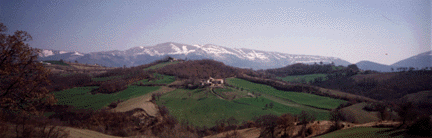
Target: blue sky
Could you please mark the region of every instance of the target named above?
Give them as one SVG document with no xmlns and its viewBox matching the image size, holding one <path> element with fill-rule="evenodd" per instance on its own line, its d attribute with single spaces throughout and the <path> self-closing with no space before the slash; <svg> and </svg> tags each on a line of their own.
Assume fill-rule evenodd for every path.
<svg viewBox="0 0 432 138">
<path fill-rule="evenodd" d="M 167 42 L 175 42 L 189 44 L 212 44 L 234 48 L 245 48 L 294 54 L 315 55 L 339 57 L 353 63 L 363 60 L 368 60 L 385 64 L 390 64 L 417 54 L 431 50 L 431 17 L 432 9 L 430 0 L 364 0 L 354 1 L 350 0 L 336 1 L 308 0 L 283 2 L 277 1 L 222 1 L 190 0 L 186 1 L 114 0 L 73 0 L 69 1 L 61 0 L 46 1 L 30 0 L 25 1 L 15 0 L 1 0 L 0 9 L 0 21 L 8 27 L 10 33 L 16 30 L 23 30 L 28 32 L 34 37 L 30 45 L 35 48 L 88 52 L 115 50 L 124 50 L 139 46 L 152 46 L 156 44 Z"/>
</svg>

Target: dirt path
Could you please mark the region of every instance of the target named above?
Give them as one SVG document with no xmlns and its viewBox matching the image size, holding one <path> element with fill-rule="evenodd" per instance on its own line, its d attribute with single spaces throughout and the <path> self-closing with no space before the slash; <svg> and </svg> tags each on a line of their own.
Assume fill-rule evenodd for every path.
<svg viewBox="0 0 432 138">
<path fill-rule="evenodd" d="M 151 116 L 155 116 L 157 113 L 157 105 L 156 105 L 151 102 L 150 103 L 151 97 L 151 95 L 154 93 L 163 93 L 161 94 L 175 90 L 175 88 L 165 87 L 167 86 L 161 86 L 161 88 L 155 91 L 142 96 L 136 97 L 123 102 L 119 103 L 116 108 L 112 109 L 113 111 L 118 112 L 124 112 L 132 110 L 136 108 L 140 108 L 144 110 Z"/>
<path fill-rule="evenodd" d="M 68 131 L 69 133 L 69 137 L 72 138 L 102 138 L 120 138 L 120 137 L 108 135 L 95 131 L 84 129 L 73 128 L 69 127 L 65 127 L 65 131 Z"/>
<path fill-rule="evenodd" d="M 258 138 L 260 134 L 261 129 L 257 128 L 245 128 L 247 129 L 236 130 L 237 135 L 237 137 L 248 138 Z M 222 138 L 228 136 L 226 135 L 231 135 L 231 137 L 236 137 L 236 136 L 232 136 L 232 135 L 234 132 L 234 130 L 230 131 L 224 132 L 218 134 L 207 136 L 203 138 Z"/>
<path fill-rule="evenodd" d="M 217 94 L 216 93 L 214 90 L 214 88 L 211 88 L 210 91 L 212 94 L 219 98 L 223 100 L 227 100 Z"/>
<path fill-rule="evenodd" d="M 96 131 L 84 129 L 75 128 L 69 127 L 65 127 L 65 131 L 68 131 L 69 133 L 69 138 L 124 138 L 122 137 L 114 136 L 101 133 Z M 150 136 L 139 135 L 137 136 L 131 136 L 126 138 L 156 138 L 158 137 Z"/>
</svg>

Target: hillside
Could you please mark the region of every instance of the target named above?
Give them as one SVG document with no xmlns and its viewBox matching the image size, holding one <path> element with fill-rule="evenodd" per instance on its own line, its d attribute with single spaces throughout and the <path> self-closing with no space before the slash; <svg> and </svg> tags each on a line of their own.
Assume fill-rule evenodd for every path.
<svg viewBox="0 0 432 138">
<path fill-rule="evenodd" d="M 369 61 L 361 61 L 355 64 L 362 70 L 370 70 L 382 72 L 390 72 L 397 71 L 395 70 L 399 67 L 395 66 L 391 66 L 377 63 Z"/>
<path fill-rule="evenodd" d="M 49 69 L 52 73 L 69 74 L 78 73 L 97 74 L 99 74 L 107 72 L 109 70 L 114 69 L 116 68 L 110 67 L 105 67 L 100 65 L 94 64 L 93 65 L 87 64 L 76 63 L 64 61 L 52 60 L 48 60 L 41 62 L 43 63 L 45 68 Z"/>
<path fill-rule="evenodd" d="M 420 91 L 431 90 L 432 88 L 429 84 L 432 78 L 432 71 L 428 70 L 421 71 L 394 72 L 396 73 L 381 73 L 363 74 L 359 74 L 351 76 L 343 76 L 325 80 L 323 81 L 315 81 L 311 84 L 313 85 L 326 88 L 339 90 L 345 92 L 353 94 L 367 97 L 378 100 L 391 100 L 395 99 L 400 98 L 407 94 L 419 92 Z"/>
<path fill-rule="evenodd" d="M 170 137 L 176 135 L 180 132 L 186 136 L 198 137 L 224 135 L 238 128 L 241 135 L 251 135 L 255 136 L 263 131 L 265 127 L 258 125 L 260 116 L 272 116 L 278 118 L 288 114 L 298 119 L 305 115 L 313 118 L 317 121 L 308 123 L 306 128 L 311 129 L 323 126 L 323 130 L 310 130 L 307 135 L 315 135 L 324 133 L 332 127 L 329 121 L 332 117 L 332 111 L 339 110 L 347 122 L 363 123 L 379 121 L 377 111 L 364 111 L 365 103 L 353 104 L 359 102 L 377 102 L 376 100 L 354 94 L 292 81 L 301 78 L 310 81 L 322 77 L 327 77 L 322 82 L 333 82 L 332 74 L 349 71 L 346 67 L 338 67 L 328 64 L 318 65 L 296 64 L 279 71 L 280 74 L 290 74 L 284 77 L 286 81 L 274 79 L 268 72 L 237 68 L 212 60 L 191 60 L 185 61 L 172 58 L 165 58 L 151 63 L 134 67 L 118 68 L 106 68 L 101 66 L 55 61 L 46 61 L 45 67 L 55 69 L 49 78 L 55 83 L 48 87 L 58 101 L 56 105 L 47 108 L 45 115 L 53 119 L 58 119 L 71 129 L 71 137 L 78 136 L 102 136 L 103 134 L 115 136 L 132 136 L 143 135 L 147 137 Z M 423 82 L 430 74 L 426 71 L 420 72 L 391 73 L 361 74 L 349 76 L 352 81 L 357 83 L 372 79 L 380 83 L 398 84 L 405 79 L 417 78 L 418 82 L 413 82 L 409 86 Z M 223 83 L 219 85 L 205 84 L 210 77 L 223 79 Z M 302 124 L 297 122 L 295 133 L 300 134 Z M 409 100 L 424 94 L 417 94 L 413 96 L 407 96 Z M 394 82 L 394 78 L 405 78 Z M 313 72 L 318 74 L 307 74 Z"/>
<path fill-rule="evenodd" d="M 274 75 L 279 77 L 283 77 L 295 75 L 318 74 L 321 73 L 330 73 L 337 70 L 342 69 L 331 64 L 315 64 L 311 65 L 299 63 L 291 65 L 290 65 L 281 68 L 269 69 L 268 69 L 264 71 L 265 73 Z"/>
</svg>

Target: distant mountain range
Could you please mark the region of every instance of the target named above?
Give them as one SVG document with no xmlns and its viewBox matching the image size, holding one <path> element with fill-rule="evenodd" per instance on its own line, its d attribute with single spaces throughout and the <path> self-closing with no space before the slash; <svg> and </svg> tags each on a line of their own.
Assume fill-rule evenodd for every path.
<svg viewBox="0 0 432 138">
<path fill-rule="evenodd" d="M 397 72 L 397 68 L 402 67 L 412 67 L 416 68 L 421 69 L 425 67 L 432 67 L 432 51 L 428 51 L 411 57 L 397 62 L 391 65 L 386 65 L 373 62 L 369 61 L 361 61 L 355 64 L 361 69 L 364 70 L 373 70 L 383 72 L 388 72 L 392 71 L 391 68 L 393 68 L 395 72 L 396 70 Z"/>
<path fill-rule="evenodd" d="M 322 62 L 325 63 L 329 63 L 333 62 L 337 65 L 347 66 L 351 63 L 336 57 L 331 57 L 308 55 L 298 55 L 275 52 L 271 52 L 242 48 L 238 49 L 234 48 L 229 48 L 210 44 L 202 45 L 191 45 L 168 42 L 169 43 L 164 43 L 153 46 L 143 47 L 143 46 L 131 48 L 124 51 L 108 51 L 87 53 L 83 53 L 75 51 L 71 52 L 55 50 L 43 50 L 39 55 L 39 60 L 54 60 L 77 61 L 80 63 L 97 64 L 110 67 L 135 66 L 149 63 L 167 56 L 188 60 L 205 59 L 211 59 L 222 62 L 228 65 L 236 67 L 259 69 L 277 68 L 297 63 L 303 63 L 310 64 Z"/>
<path fill-rule="evenodd" d="M 135 66 L 149 63 L 167 56 L 188 60 L 207 59 L 211 59 L 225 63 L 227 65 L 243 68 L 261 69 L 278 68 L 297 63 L 301 63 L 310 64 L 322 62 L 326 64 L 333 62 L 337 65 L 348 66 L 346 65 L 352 64 L 340 58 L 309 55 L 299 55 L 276 52 L 272 52 L 241 48 L 229 48 L 210 44 L 202 45 L 190 45 L 170 42 L 144 47 L 143 46 L 131 48 L 127 50 L 123 51 L 116 50 L 112 51 L 93 52 L 89 53 L 83 53 L 75 51 L 43 50 L 39 55 L 39 60 L 54 60 L 77 61 L 80 63 L 97 64 L 110 67 Z M 382 72 L 390 72 L 393 67 L 395 71 L 399 67 L 413 67 L 415 68 L 432 67 L 432 50 L 400 61 L 390 65 L 381 64 L 370 61 L 363 61 L 356 63 L 359 68 L 363 70 L 374 70 Z"/>
</svg>

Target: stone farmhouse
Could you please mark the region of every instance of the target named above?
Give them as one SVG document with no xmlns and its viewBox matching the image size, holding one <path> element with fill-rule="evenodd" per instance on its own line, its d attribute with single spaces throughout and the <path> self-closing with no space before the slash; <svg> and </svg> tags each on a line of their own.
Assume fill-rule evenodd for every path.
<svg viewBox="0 0 432 138">
<path fill-rule="evenodd" d="M 220 87 L 223 86 L 224 82 L 224 80 L 222 79 L 215 79 L 211 77 L 208 78 L 210 79 L 205 80 L 201 80 L 201 85 L 204 86 L 216 87 Z"/>
</svg>

